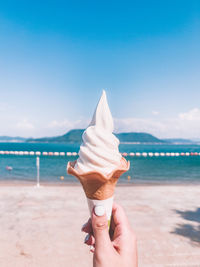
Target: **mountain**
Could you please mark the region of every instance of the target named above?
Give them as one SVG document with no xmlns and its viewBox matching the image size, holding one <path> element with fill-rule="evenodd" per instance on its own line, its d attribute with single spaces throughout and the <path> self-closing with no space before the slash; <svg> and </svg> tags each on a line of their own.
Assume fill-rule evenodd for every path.
<svg viewBox="0 0 200 267">
<path fill-rule="evenodd" d="M 84 129 L 73 129 L 75 130 L 71 130 L 65 134 L 61 136 L 51 137 L 38 138 L 34 139 L 33 138 L 27 139 L 27 142 L 42 142 L 47 143 L 45 142 L 50 142 L 57 143 L 55 142 L 66 143 L 81 143 L 82 139 L 82 135 L 84 131 Z"/>
<path fill-rule="evenodd" d="M 121 143 L 153 143 L 165 143 L 165 141 L 161 140 L 150 134 L 142 132 L 130 132 L 126 133 L 122 133 L 116 134 L 117 138 L 119 139 Z"/>
<path fill-rule="evenodd" d="M 194 141 L 196 143 L 200 143 L 200 138 L 195 138 L 191 140 Z"/>
<path fill-rule="evenodd" d="M 121 143 L 152 143 L 157 144 L 155 143 L 176 144 L 196 144 L 200 143 L 200 139 L 191 140 L 187 139 L 177 138 L 163 139 L 159 139 L 156 137 L 150 134 L 142 132 L 128 132 L 126 133 L 119 133 L 115 134 L 118 139 L 119 139 Z M 82 135 L 84 131 L 84 129 L 74 129 L 72 130 L 71 130 L 65 134 L 60 136 L 51 137 L 35 138 L 26 138 L 20 137 L 0 136 L 0 142 L 33 142 L 54 143 L 81 143 L 82 141 Z"/>
<path fill-rule="evenodd" d="M 61 136 L 53 137 L 47 137 L 34 139 L 32 138 L 27 140 L 27 142 L 52 142 L 71 143 L 81 143 L 82 139 L 82 135 L 84 131 L 84 129 L 74 129 Z M 117 138 L 119 138 L 120 142 L 125 143 L 164 143 L 165 141 L 159 139 L 150 134 L 146 133 L 138 133 L 130 132 L 128 133 L 122 133 L 116 134 Z"/>
<path fill-rule="evenodd" d="M 152 143 L 157 144 L 155 143 L 176 144 L 198 144 L 200 143 L 200 139 L 194 139 L 190 140 L 190 139 L 177 138 L 159 139 L 156 137 L 150 134 L 142 132 L 128 132 L 126 133 L 119 133 L 115 134 L 118 139 L 119 139 L 121 143 Z M 82 135 L 84 131 L 84 129 L 74 129 L 72 130 L 71 130 L 65 134 L 60 136 L 51 137 L 35 138 L 25 138 L 17 136 L 17 137 L 4 136 L 0 136 L 0 142 L 33 142 L 54 143 L 81 143 L 82 141 Z"/>
<path fill-rule="evenodd" d="M 20 137 L 16 136 L 18 137 L 3 136 L 0 136 L 0 142 L 25 142 L 26 140 L 26 138 Z"/>
</svg>

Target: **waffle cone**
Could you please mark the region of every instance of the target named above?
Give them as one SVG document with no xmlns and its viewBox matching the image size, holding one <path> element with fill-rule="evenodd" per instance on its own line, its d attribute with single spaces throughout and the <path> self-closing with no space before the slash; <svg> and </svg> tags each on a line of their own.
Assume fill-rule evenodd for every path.
<svg viewBox="0 0 200 267">
<path fill-rule="evenodd" d="M 68 162 L 67 167 L 67 172 L 72 175 L 78 178 L 78 179 L 82 185 L 87 198 L 92 199 L 100 200 L 104 200 L 113 196 L 114 194 L 115 186 L 120 176 L 129 169 L 130 163 L 126 161 L 126 159 L 122 157 L 119 166 L 116 167 L 110 174 L 106 176 L 99 172 L 95 171 L 88 172 L 79 174 L 74 168 L 76 161 L 72 162 Z"/>
</svg>

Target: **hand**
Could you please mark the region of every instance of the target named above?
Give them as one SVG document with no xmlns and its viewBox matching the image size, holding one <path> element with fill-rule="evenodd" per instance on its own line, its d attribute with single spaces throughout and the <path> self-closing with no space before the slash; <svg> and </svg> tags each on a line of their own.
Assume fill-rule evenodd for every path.
<svg viewBox="0 0 200 267">
<path fill-rule="evenodd" d="M 94 252 L 93 263 L 93 267 L 137 267 L 137 249 L 136 238 L 122 207 L 114 203 L 112 213 L 112 218 L 110 227 L 110 231 L 108 233 L 108 222 L 105 214 L 105 210 L 103 206 L 96 206 L 94 209 L 91 217 L 86 224 L 82 227 L 82 231 L 88 233 L 84 242 L 88 245 L 93 247 L 92 252 Z"/>
</svg>

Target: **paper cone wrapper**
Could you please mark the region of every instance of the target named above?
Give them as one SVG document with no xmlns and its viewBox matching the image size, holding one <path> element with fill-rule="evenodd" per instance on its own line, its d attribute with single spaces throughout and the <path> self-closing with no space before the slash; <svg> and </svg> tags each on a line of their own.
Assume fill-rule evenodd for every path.
<svg viewBox="0 0 200 267">
<path fill-rule="evenodd" d="M 99 205 L 104 206 L 106 214 L 108 221 L 108 226 L 110 226 L 110 224 L 112 212 L 113 201 L 114 197 L 113 196 L 109 198 L 104 200 L 95 200 L 87 198 L 88 206 L 90 213 L 90 217 L 92 214 L 92 213 L 94 206 L 98 206 Z"/>
<path fill-rule="evenodd" d="M 109 174 L 106 176 L 101 173 L 96 171 L 92 171 L 85 173 L 79 173 L 74 167 L 76 163 L 76 161 L 72 162 L 68 162 L 67 167 L 67 172 L 72 175 L 78 178 L 78 179 L 82 185 L 83 188 L 85 193 L 88 200 L 88 205 L 91 213 L 94 206 L 95 205 L 104 205 L 105 207 L 107 217 L 109 221 L 110 221 L 112 210 L 112 206 L 115 187 L 118 180 L 121 175 L 129 169 L 130 165 L 129 161 L 127 162 L 125 158 L 122 157 L 120 162 L 118 166 Z"/>
</svg>

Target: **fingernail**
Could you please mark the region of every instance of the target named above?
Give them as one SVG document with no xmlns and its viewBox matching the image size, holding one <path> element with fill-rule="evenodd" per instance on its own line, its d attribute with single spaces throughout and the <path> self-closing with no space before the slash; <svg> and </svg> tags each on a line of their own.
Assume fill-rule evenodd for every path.
<svg viewBox="0 0 200 267">
<path fill-rule="evenodd" d="M 96 207 L 95 205 L 94 211 L 97 216 L 103 216 L 105 212 L 105 207 L 101 205 L 97 205 Z"/>
<path fill-rule="evenodd" d="M 82 225 L 81 230 L 82 232 L 85 227 L 86 227 L 87 223 L 86 223 Z"/>
<path fill-rule="evenodd" d="M 94 252 L 94 246 L 92 244 L 90 247 L 90 252 Z"/>
<path fill-rule="evenodd" d="M 85 243 L 89 240 L 90 236 L 90 234 L 87 234 L 85 238 L 84 243 Z"/>
</svg>

